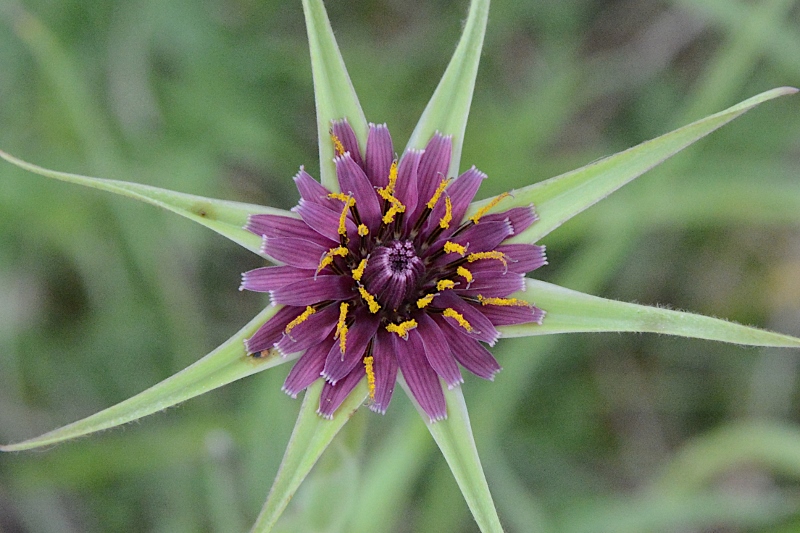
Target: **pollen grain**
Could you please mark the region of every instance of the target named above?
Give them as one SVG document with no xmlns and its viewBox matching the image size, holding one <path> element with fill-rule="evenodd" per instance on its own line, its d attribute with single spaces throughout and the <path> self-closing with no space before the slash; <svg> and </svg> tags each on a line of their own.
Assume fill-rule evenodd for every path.
<svg viewBox="0 0 800 533">
<path fill-rule="evenodd" d="M 505 298 L 491 297 L 487 298 L 479 294 L 477 298 L 482 305 L 510 306 L 529 307 L 532 305 L 527 302 L 516 298 Z"/>
<path fill-rule="evenodd" d="M 377 301 L 374 296 L 367 291 L 363 286 L 358 288 L 360 294 L 362 298 L 367 304 L 369 308 L 369 311 L 373 314 L 377 313 L 381 308 L 380 304 Z"/>
<path fill-rule="evenodd" d="M 446 241 L 443 248 L 445 253 L 449 254 L 453 253 L 457 253 L 463 257 L 466 253 L 467 249 L 466 246 L 461 245 L 450 241 Z"/>
<path fill-rule="evenodd" d="M 367 259 L 362 259 L 357 268 L 356 268 L 351 271 L 353 279 L 358 282 L 362 278 L 367 265 Z"/>
<path fill-rule="evenodd" d="M 374 400 L 375 397 L 376 381 L 374 369 L 374 360 L 373 356 L 367 356 L 363 358 L 369 393 L 370 398 Z"/>
<path fill-rule="evenodd" d="M 429 209 L 433 209 L 441 196 L 441 195 L 447 186 L 451 181 L 447 179 L 442 179 L 438 186 L 433 195 L 426 205 Z"/>
<path fill-rule="evenodd" d="M 481 218 L 485 215 L 502 200 L 507 197 L 510 196 L 509 193 L 505 192 L 491 200 L 488 204 L 483 207 L 474 215 L 470 219 L 474 224 L 478 224 Z"/>
<path fill-rule="evenodd" d="M 411 319 L 397 324 L 391 323 L 386 326 L 386 330 L 391 333 L 396 333 L 400 337 L 407 340 L 409 331 L 416 328 L 418 325 L 415 319 Z"/>
<path fill-rule="evenodd" d="M 307 319 L 317 311 L 313 307 L 307 306 L 305 310 L 297 317 L 286 325 L 284 332 L 285 334 L 290 336 L 290 332 L 296 327 L 307 320 Z"/>
<path fill-rule="evenodd" d="M 349 307 L 348 303 L 342 302 L 340 305 L 340 313 L 336 328 L 335 334 L 334 338 L 338 338 L 340 347 L 340 352 L 344 355 L 346 348 L 346 340 L 348 329 L 346 322 L 347 314 Z"/>
<path fill-rule="evenodd" d="M 452 308 L 446 308 L 443 313 L 443 316 L 454 319 L 458 324 L 458 325 L 464 329 L 468 332 L 473 332 L 473 328 L 469 322 L 463 317 L 463 315 Z"/>
<path fill-rule="evenodd" d="M 331 130 L 330 137 L 332 142 L 334 146 L 335 156 L 342 156 L 345 152 L 343 144 L 339 138 Z"/>
</svg>

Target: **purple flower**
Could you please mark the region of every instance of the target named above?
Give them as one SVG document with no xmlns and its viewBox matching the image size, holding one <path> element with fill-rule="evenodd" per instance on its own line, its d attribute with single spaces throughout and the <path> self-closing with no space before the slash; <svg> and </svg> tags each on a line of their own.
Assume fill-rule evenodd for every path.
<svg viewBox="0 0 800 533">
<path fill-rule="evenodd" d="M 501 367 L 482 343 L 493 345 L 500 335 L 496 326 L 542 321 L 545 312 L 510 295 L 525 288 L 524 274 L 546 264 L 544 246 L 502 243 L 537 221 L 533 206 L 513 208 L 501 213 L 486 214 L 503 196 L 465 220 L 469 205 L 486 175 L 473 167 L 455 179 L 447 178 L 452 146 L 451 138 L 436 133 L 423 150 L 409 150 L 397 162 L 387 126 L 370 124 L 365 156 L 360 153 L 356 137 L 346 120 L 333 122 L 331 133 L 340 192 L 330 192 L 302 169 L 294 178 L 302 199 L 293 210 L 300 218 L 261 214 L 250 216 L 246 229 L 263 237 L 263 252 L 280 264 L 243 273 L 242 289 L 269 293 L 273 303 L 284 306 L 245 343 L 249 354 L 265 356 L 273 349 L 284 355 L 305 351 L 287 377 L 283 389 L 293 397 L 321 376 L 326 380 L 318 412 L 329 419 L 355 386 L 366 376 L 373 411 L 384 413 L 389 404 L 399 370 L 421 408 L 434 420 L 446 418 L 446 406 L 440 378 L 451 388 L 463 382 L 458 364 L 480 377 L 490 380 Z"/>
</svg>

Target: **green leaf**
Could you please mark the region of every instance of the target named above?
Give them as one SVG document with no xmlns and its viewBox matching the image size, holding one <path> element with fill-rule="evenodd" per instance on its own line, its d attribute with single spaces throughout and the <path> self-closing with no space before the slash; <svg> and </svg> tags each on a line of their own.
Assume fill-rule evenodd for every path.
<svg viewBox="0 0 800 533">
<path fill-rule="evenodd" d="M 253 335 L 259 327 L 279 310 L 281 306 L 270 306 L 261 312 L 243 328 L 227 341 L 204 357 L 180 372 L 135 396 L 86 418 L 29 440 L 10 445 L 0 446 L 0 451 L 20 451 L 57 443 L 98 431 L 118 426 L 141 418 L 217 388 L 244 377 L 276 366 L 297 358 L 300 354 L 293 354 L 283 358 L 276 354 L 265 358 L 254 358 L 247 355 L 243 341 Z"/>
<path fill-rule="evenodd" d="M 695 314 L 611 300 L 589 295 L 538 280 L 526 279 L 527 290 L 513 295 L 538 306 L 548 313 L 541 325 L 533 323 L 499 327 L 504 337 L 516 337 L 562 333 L 589 332 L 648 332 L 719 341 L 751 346 L 800 347 L 800 338 L 746 326 L 723 320 Z"/>
<path fill-rule="evenodd" d="M 332 120 L 347 118 L 355 133 L 363 152 L 367 136 L 367 123 L 338 47 L 322 0 L 303 0 L 303 4 L 310 50 L 316 107 L 319 144 L 320 166 L 320 176 L 322 184 L 333 191 L 339 191 L 334 162 L 334 149 L 329 132 Z"/>
<path fill-rule="evenodd" d="M 268 259 L 261 251 L 261 238 L 243 229 L 250 214 L 272 214 L 297 218 L 295 214 L 284 210 L 259 205 L 220 200 L 187 194 L 135 183 L 91 177 L 49 170 L 27 162 L 0 151 L 0 157 L 23 169 L 42 176 L 117 194 L 163 208 L 203 225 L 249 250 Z"/>
<path fill-rule="evenodd" d="M 465 129 L 469 113 L 488 17 L 490 0 L 472 0 L 461 39 L 442 78 L 410 138 L 407 147 L 419 149 L 423 148 L 436 131 L 453 136 L 453 149 L 448 176 L 454 176 L 458 174 Z"/>
<path fill-rule="evenodd" d="M 262 533 L 271 531 L 280 516 L 299 487 L 321 455 L 344 425 L 367 398 L 368 394 L 366 379 L 362 380 L 348 396 L 330 420 L 321 417 L 317 413 L 324 380 L 319 379 L 307 389 L 296 424 L 268 498 L 261 511 L 250 533 Z"/>
<path fill-rule="evenodd" d="M 503 532 L 488 486 L 477 451 L 466 406 L 461 388 L 444 389 L 447 406 L 447 419 L 432 422 L 416 401 L 401 376 L 399 381 L 416 407 L 445 458 L 470 509 L 482 533 Z"/>
<path fill-rule="evenodd" d="M 681 150 L 760 104 L 772 99 L 797 92 L 795 88 L 783 87 L 761 93 L 725 110 L 619 153 L 602 159 L 581 168 L 536 184 L 511 192 L 511 196 L 499 202 L 490 212 L 504 211 L 512 207 L 534 204 L 540 219 L 524 232 L 516 236 L 509 242 L 536 242 L 568 220 Z M 466 216 L 470 216 L 489 203 L 492 198 L 472 204 Z"/>
</svg>

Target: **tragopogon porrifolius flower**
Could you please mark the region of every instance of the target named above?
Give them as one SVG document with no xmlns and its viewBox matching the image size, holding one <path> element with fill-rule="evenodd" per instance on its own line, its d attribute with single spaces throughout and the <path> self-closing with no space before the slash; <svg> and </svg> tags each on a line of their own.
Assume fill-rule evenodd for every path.
<svg viewBox="0 0 800 533">
<path fill-rule="evenodd" d="M 432 421 L 446 418 L 446 404 L 439 378 L 451 389 L 463 382 L 457 362 L 481 378 L 491 379 L 501 367 L 481 342 L 494 346 L 500 334 L 496 326 L 540 322 L 545 314 L 531 303 L 509 296 L 525 289 L 524 274 L 545 264 L 544 247 L 531 244 L 503 244 L 506 240 L 528 228 L 537 219 L 532 205 L 489 214 L 488 210 L 503 201 L 503 195 L 467 219 L 465 215 L 485 175 L 473 167 L 454 179 L 447 177 L 452 147 L 452 138 L 436 133 L 422 150 L 409 150 L 397 161 L 387 126 L 370 124 L 365 154 L 361 154 L 355 134 L 345 119 L 333 122 L 331 134 L 340 193 L 327 190 L 302 169 L 294 178 L 302 198 L 294 210 L 302 219 L 268 214 L 252 215 L 246 229 L 264 238 L 262 252 L 284 266 L 263 267 L 243 274 L 242 289 L 269 293 L 273 303 L 285 306 L 246 341 L 248 353 L 261 354 L 275 349 L 283 355 L 305 351 L 288 376 L 283 390 L 294 396 L 322 376 L 326 381 L 320 400 L 319 414 L 330 418 L 354 387 L 367 377 L 371 409 L 384 413 L 392 396 L 399 368 L 416 400 Z"/>
<path fill-rule="evenodd" d="M 0 152 L 0 157 L 33 173 L 119 194 L 165 208 L 211 229 L 275 264 L 244 273 L 241 289 L 268 292 L 273 303 L 222 345 L 181 372 L 127 400 L 84 419 L 21 443 L 0 447 L 6 452 L 48 445 L 133 421 L 254 373 L 297 360 L 283 387 L 292 396 L 305 389 L 305 398 L 279 473 L 254 530 L 270 530 L 313 465 L 356 409 L 366 401 L 374 411 L 385 412 L 397 381 L 407 390 L 444 455 L 481 531 L 503 531 L 478 457 L 461 388 L 460 366 L 490 380 L 501 366 L 483 345 L 492 345 L 500 337 L 607 331 L 654 332 L 758 346 L 800 347 L 800 339 L 698 315 L 607 300 L 529 278 L 525 274 L 545 264 L 544 248 L 536 244 L 554 229 L 672 155 L 763 102 L 797 91 L 785 87 L 768 91 L 650 141 L 543 182 L 527 185 L 507 195 L 472 202 L 485 175 L 473 167 L 460 174 L 460 153 L 488 16 L 489 0 L 472 0 L 462 37 L 450 63 L 404 151 L 397 150 L 386 127 L 368 124 L 351 84 L 321 0 L 303 0 L 315 87 L 320 153 L 320 183 L 301 170 L 295 179 L 301 199 L 294 213 L 270 207 L 212 199 L 130 183 L 47 170 Z"/>
</svg>

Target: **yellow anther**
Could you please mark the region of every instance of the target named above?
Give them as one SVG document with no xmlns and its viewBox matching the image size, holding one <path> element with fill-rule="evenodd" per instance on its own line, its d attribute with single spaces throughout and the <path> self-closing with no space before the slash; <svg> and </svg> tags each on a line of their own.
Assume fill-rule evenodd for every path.
<svg viewBox="0 0 800 533">
<path fill-rule="evenodd" d="M 346 236 L 347 232 L 346 224 L 348 209 L 349 211 L 349 206 L 345 205 L 340 215 L 339 223 L 338 228 L 338 234 Z"/>
<path fill-rule="evenodd" d="M 449 183 L 451 181 L 446 179 L 442 179 L 433 195 L 426 205 L 429 209 L 433 209 L 438 201 L 441 195 Z"/>
<path fill-rule="evenodd" d="M 449 254 L 453 253 L 457 253 L 463 257 L 466 253 L 467 248 L 465 246 L 448 241 L 444 245 L 443 250 L 444 248 L 445 253 Z"/>
<path fill-rule="evenodd" d="M 377 188 L 376 191 L 380 197 L 387 201 L 391 203 L 400 202 L 393 196 L 393 192 L 391 191 L 389 186 L 383 188 Z"/>
<path fill-rule="evenodd" d="M 505 254 L 503 252 L 495 251 L 490 251 L 488 252 L 481 252 L 469 254 L 467 257 L 468 262 L 472 262 L 485 259 L 493 259 L 501 261 L 506 268 L 507 266 L 507 262 Z"/>
<path fill-rule="evenodd" d="M 369 230 L 367 226 L 363 223 L 358 226 L 358 234 L 363 237 L 363 236 L 367 236 L 369 234 Z"/>
<path fill-rule="evenodd" d="M 435 294 L 429 294 L 417 300 L 416 304 L 418 308 L 422 309 L 423 308 L 427 307 L 432 301 L 435 296 Z"/>
<path fill-rule="evenodd" d="M 462 266 L 459 266 L 456 271 L 458 275 L 464 278 L 467 282 L 468 283 L 472 283 L 473 279 L 474 279 L 472 274 L 469 270 Z"/>
<path fill-rule="evenodd" d="M 352 205 L 354 205 L 355 201 L 351 195 L 346 194 L 339 192 L 329 193 L 327 196 L 328 198 L 342 201 L 348 204 L 352 201 Z"/>
<path fill-rule="evenodd" d="M 334 337 L 339 339 L 340 350 L 343 355 L 346 349 L 346 338 L 348 330 L 346 323 L 347 313 L 350 306 L 345 302 L 340 303 L 340 313 L 336 328 L 335 335 Z"/>
<path fill-rule="evenodd" d="M 388 225 L 394 221 L 394 217 L 399 213 L 405 212 L 405 206 L 398 201 L 397 202 L 393 202 L 390 208 L 384 216 L 382 220 L 383 223 Z"/>
<path fill-rule="evenodd" d="M 445 199 L 445 206 L 446 208 L 445 213 L 442 217 L 439 222 L 439 226 L 443 229 L 448 229 L 452 220 L 452 205 L 451 200 L 448 195 Z"/>
<path fill-rule="evenodd" d="M 470 219 L 474 224 L 478 224 L 479 220 L 485 215 L 502 200 L 510 195 L 506 192 L 496 197 L 490 201 L 487 205 L 483 207 L 474 215 Z"/>
<path fill-rule="evenodd" d="M 376 386 L 375 383 L 376 381 L 374 369 L 374 360 L 373 356 L 366 356 L 363 360 L 366 375 L 370 399 L 374 399 Z"/>
<path fill-rule="evenodd" d="M 452 289 L 456 284 L 454 281 L 445 279 L 441 279 L 443 280 L 438 281 L 436 287 L 437 291 L 442 291 L 448 289 Z"/>
<path fill-rule="evenodd" d="M 343 208 L 339 218 L 338 234 L 346 236 L 347 232 L 346 223 L 348 211 L 351 207 L 355 206 L 356 202 L 354 198 L 350 195 L 346 195 L 342 193 L 330 193 L 327 197 L 334 199 L 340 200 L 344 202 Z"/>
<path fill-rule="evenodd" d="M 367 259 L 362 259 L 357 268 L 352 270 L 352 276 L 355 281 L 360 281 L 364 273 L 367 263 Z"/>
<path fill-rule="evenodd" d="M 338 246 L 340 247 L 333 248 L 324 254 L 321 260 L 316 272 L 318 273 L 324 268 L 329 265 L 333 263 L 334 257 L 338 256 L 341 257 L 345 257 L 348 253 L 348 249 L 342 246 Z"/>
<path fill-rule="evenodd" d="M 409 331 L 416 328 L 418 326 L 417 322 L 413 319 L 402 322 L 399 324 L 395 324 L 391 323 L 386 326 L 386 330 L 391 333 L 396 333 L 400 337 L 407 340 Z"/>
<path fill-rule="evenodd" d="M 305 310 L 300 315 L 290 322 L 289 322 L 285 328 L 285 334 L 289 335 L 292 329 L 304 322 L 312 315 L 317 311 L 310 306 L 307 306 Z"/>
<path fill-rule="evenodd" d="M 453 318 L 458 324 L 468 332 L 472 332 L 473 328 L 469 322 L 462 315 L 452 308 L 446 308 L 442 314 L 446 317 Z"/>
<path fill-rule="evenodd" d="M 388 184 L 386 190 L 389 195 L 394 194 L 397 179 L 398 175 L 398 162 L 395 158 L 390 168 L 388 180 Z"/>
<path fill-rule="evenodd" d="M 331 130 L 330 137 L 333 143 L 336 156 L 342 156 L 345 152 L 344 146 L 339 138 Z"/>
<path fill-rule="evenodd" d="M 503 298 L 491 297 L 487 298 L 482 296 L 483 295 L 478 295 L 479 302 L 483 305 L 511 306 L 531 307 L 529 303 L 519 299 L 515 298 Z"/>
<path fill-rule="evenodd" d="M 390 171 L 389 184 L 384 188 L 378 188 L 377 193 L 386 201 L 390 204 L 390 208 L 384 216 L 382 220 L 384 224 L 392 223 L 397 213 L 405 212 L 406 208 L 393 194 L 396 181 L 396 163 L 393 163 L 394 172 Z"/>
<path fill-rule="evenodd" d="M 377 301 L 374 296 L 369 293 L 364 287 L 359 287 L 359 292 L 362 298 L 368 305 L 370 312 L 374 314 L 378 312 L 381 308 L 380 304 Z"/>
</svg>

